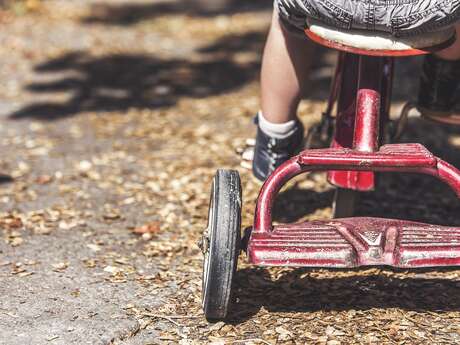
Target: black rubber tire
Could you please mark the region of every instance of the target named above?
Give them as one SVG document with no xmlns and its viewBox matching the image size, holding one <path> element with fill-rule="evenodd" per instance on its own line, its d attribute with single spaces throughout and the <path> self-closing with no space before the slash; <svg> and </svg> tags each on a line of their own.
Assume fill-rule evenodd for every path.
<svg viewBox="0 0 460 345">
<path fill-rule="evenodd" d="M 202 291 L 202 304 L 204 313 L 207 320 L 212 321 L 224 320 L 227 316 L 231 301 L 233 279 L 236 271 L 241 242 L 241 215 L 242 195 L 240 178 L 237 171 L 227 170 L 218 170 L 213 180 L 209 210 L 208 225 L 203 236 L 203 251 L 204 255 Z"/>
<path fill-rule="evenodd" d="M 355 213 L 356 204 L 358 200 L 359 196 L 359 192 L 349 189 L 337 188 L 334 196 L 333 207 L 333 218 L 344 218 L 353 217 Z"/>
</svg>

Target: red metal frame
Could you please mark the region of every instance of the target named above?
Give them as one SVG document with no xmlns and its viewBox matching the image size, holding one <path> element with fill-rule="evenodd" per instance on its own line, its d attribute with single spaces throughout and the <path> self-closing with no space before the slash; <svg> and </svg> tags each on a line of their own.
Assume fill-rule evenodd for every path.
<svg viewBox="0 0 460 345">
<path fill-rule="evenodd" d="M 272 221 L 272 211 L 275 199 L 281 188 L 291 179 L 299 174 L 311 171 L 344 170 L 354 169 L 359 171 L 420 173 L 433 176 L 446 183 L 460 196 L 460 171 L 432 154 L 420 144 L 392 144 L 383 146 L 376 152 L 365 152 L 348 149 L 322 149 L 305 151 L 284 164 L 271 175 L 262 188 L 257 204 L 254 224 L 247 250 L 250 262 L 259 265 L 267 265 L 325 267 L 353 267 L 369 265 L 391 265 L 397 267 L 417 267 L 453 265 L 460 265 L 460 228 L 444 227 L 398 220 L 367 218 L 352 218 L 340 220 L 273 226 Z"/>
<path fill-rule="evenodd" d="M 390 97 L 393 74 L 393 60 L 381 57 L 360 56 L 353 54 L 341 53 L 337 69 L 343 69 L 342 65 L 348 67 L 342 72 L 336 72 L 342 77 L 333 82 L 339 84 L 332 89 L 339 89 L 336 120 L 336 127 L 331 146 L 335 148 L 353 148 L 366 151 L 375 150 L 379 144 L 379 138 L 382 134 L 379 128 L 384 128 L 389 113 Z M 329 182 L 337 187 L 363 191 L 372 191 L 375 186 L 375 175 L 371 172 L 345 171 L 329 171 L 328 176 Z M 376 108 L 370 113 L 366 108 L 370 103 L 377 107 L 382 104 L 381 108 Z M 373 116 L 380 111 L 382 115 L 381 118 Z M 380 102 L 383 95 L 384 102 Z M 327 108 L 333 108 L 329 104 Z M 367 142 L 373 139 L 373 143 Z M 365 127 L 369 125 L 373 128 Z"/>
<path fill-rule="evenodd" d="M 341 53 L 325 115 L 329 118 L 337 102 L 336 126 L 331 148 L 305 151 L 279 167 L 267 180 L 262 188 L 257 202 L 254 225 L 248 243 L 247 250 L 250 262 L 259 265 L 334 267 L 355 267 L 365 265 L 389 265 L 399 267 L 414 267 L 460 265 L 460 228 L 447 227 L 397 220 L 374 218 L 354 218 L 320 221 L 272 226 L 272 211 L 275 199 L 282 187 L 291 179 L 299 174 L 314 171 L 327 171 L 330 182 L 340 187 L 364 191 L 374 189 L 376 172 L 400 172 L 430 175 L 446 183 L 460 196 L 460 171 L 432 154 L 420 144 L 392 144 L 381 146 L 383 133 L 389 118 L 394 61 L 387 53 L 377 57 L 368 54 L 359 56 L 351 53 Z M 353 48 L 347 47 L 347 51 L 358 52 Z"/>
<path fill-rule="evenodd" d="M 253 232 L 269 232 L 273 229 L 272 224 L 272 210 L 274 201 L 280 189 L 291 179 L 299 174 L 312 171 L 343 170 L 353 169 L 359 171 L 419 173 L 434 176 L 446 183 L 460 196 L 460 171 L 447 163 L 431 154 L 426 148 L 419 144 L 392 144 L 383 146 L 376 152 L 364 152 L 347 149 L 327 149 L 307 150 L 285 163 L 270 176 L 262 188 L 258 200 Z"/>
</svg>

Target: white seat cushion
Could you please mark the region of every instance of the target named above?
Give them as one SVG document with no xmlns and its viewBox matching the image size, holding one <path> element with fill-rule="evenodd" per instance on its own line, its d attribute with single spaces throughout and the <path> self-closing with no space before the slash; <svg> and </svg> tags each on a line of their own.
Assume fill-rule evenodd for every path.
<svg viewBox="0 0 460 345">
<path fill-rule="evenodd" d="M 444 43 L 451 39 L 455 34 L 454 28 L 449 28 L 442 31 L 409 37 L 402 38 L 398 38 L 386 33 L 370 32 L 362 30 L 345 30 L 338 28 L 332 27 L 314 20 L 309 20 L 309 31 L 326 40 L 346 46 L 365 50 L 380 51 L 401 51 L 434 47 Z"/>
</svg>

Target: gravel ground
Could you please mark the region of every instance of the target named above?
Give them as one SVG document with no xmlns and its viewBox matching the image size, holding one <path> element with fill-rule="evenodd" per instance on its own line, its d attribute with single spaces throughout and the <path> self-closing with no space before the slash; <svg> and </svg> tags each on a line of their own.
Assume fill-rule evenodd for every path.
<svg viewBox="0 0 460 345">
<path fill-rule="evenodd" d="M 258 72 L 261 50 L 270 15 L 269 2 L 258 0 L 248 4 L 242 1 L 222 15 L 203 15 L 186 9 L 177 1 L 60 1 L 33 5 L 30 12 L 19 9 L 0 12 L 0 80 L 0 146 L 3 157 L 0 162 L 0 221 L 2 238 L 0 244 L 0 344 L 273 344 L 456 344 L 460 342 L 460 270 L 447 269 L 440 271 L 424 270 L 412 272 L 384 269 L 344 270 L 260 269 L 246 265 L 242 257 L 236 282 L 237 302 L 228 323 L 207 324 L 200 309 L 201 271 L 202 257 L 196 243 L 206 222 L 210 182 L 217 167 L 238 168 L 242 174 L 244 193 L 244 226 L 250 226 L 259 186 L 242 167 L 236 152 L 255 131 L 250 121 L 258 106 Z M 363 196 L 358 207 L 358 214 L 412 219 L 432 223 L 460 225 L 460 207 L 454 193 L 432 179 L 427 177 L 384 175 L 377 191 Z M 333 191 L 320 173 L 297 179 L 281 194 L 275 214 L 278 222 L 330 217 Z M 420 141 L 456 166 L 460 166 L 460 130 L 436 127 L 413 116 L 403 142 Z M 321 50 L 315 63 L 310 97 L 302 103 L 300 114 L 306 125 L 319 121 L 334 60 L 333 53 Z M 404 100 L 414 96 L 419 60 L 400 61 L 395 100 L 395 114 Z"/>
</svg>

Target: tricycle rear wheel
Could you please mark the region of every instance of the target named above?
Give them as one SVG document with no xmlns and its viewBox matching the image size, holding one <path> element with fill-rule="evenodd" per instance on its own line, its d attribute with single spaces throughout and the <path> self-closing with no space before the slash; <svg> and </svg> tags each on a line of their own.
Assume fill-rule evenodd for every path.
<svg viewBox="0 0 460 345">
<path fill-rule="evenodd" d="M 218 170 L 213 180 L 209 209 L 208 226 L 203 235 L 202 248 L 204 255 L 202 291 L 202 304 L 205 316 L 210 321 L 216 321 L 226 319 L 231 301 L 233 279 L 236 271 L 241 239 L 241 205 L 242 195 L 240 178 L 237 171 L 227 170 Z"/>
</svg>

